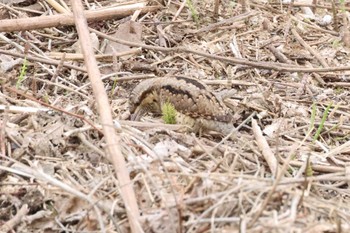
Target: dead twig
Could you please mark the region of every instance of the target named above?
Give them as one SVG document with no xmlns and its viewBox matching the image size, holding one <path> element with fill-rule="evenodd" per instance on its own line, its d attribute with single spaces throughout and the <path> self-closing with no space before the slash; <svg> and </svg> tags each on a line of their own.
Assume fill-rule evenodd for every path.
<svg viewBox="0 0 350 233">
<path fill-rule="evenodd" d="M 113 54 L 96 54 L 95 56 L 97 60 L 110 61 L 114 61 L 112 60 L 116 57 L 117 58 L 125 56 L 135 55 L 140 54 L 141 50 L 138 48 L 134 48 L 136 49 L 131 49 L 127 51 Z M 82 60 L 84 59 L 83 54 L 77 53 L 65 53 L 65 60 Z M 52 52 L 47 55 L 52 59 L 59 59 L 62 57 L 62 53 L 58 52 Z"/>
<path fill-rule="evenodd" d="M 295 28 L 292 28 L 291 31 L 294 36 L 302 46 L 306 49 L 313 55 L 314 55 L 321 64 L 323 67 L 328 68 L 329 66 L 324 58 L 314 49 L 306 43 L 303 39 L 298 33 Z"/>
<path fill-rule="evenodd" d="M 5 86 L 4 88 L 11 92 L 15 93 L 24 97 L 27 99 L 33 100 L 34 101 L 48 108 L 50 108 L 57 111 L 62 112 L 66 114 L 77 118 L 85 122 L 90 125 L 95 129 L 101 133 L 103 132 L 95 126 L 95 124 L 84 117 L 80 115 L 69 112 L 55 106 L 48 104 L 33 97 L 18 90 L 11 87 Z"/>
<path fill-rule="evenodd" d="M 267 196 L 264 200 L 259 210 L 253 217 L 253 218 L 248 225 L 250 229 L 255 223 L 261 215 L 265 209 L 272 196 L 276 189 L 289 165 L 293 156 L 294 156 L 295 151 L 302 145 L 304 141 L 308 138 L 311 131 L 309 131 L 309 133 L 305 136 L 303 140 L 298 146 L 294 146 L 294 147 L 290 152 L 285 160 L 281 169 L 279 170 L 275 180 L 272 187 Z"/>
<path fill-rule="evenodd" d="M 51 27 L 63 26 L 74 25 L 74 21 L 73 14 L 69 13 L 56 15 L 26 18 L 6 20 L 0 20 L 0 32 L 5 32 L 22 31 L 39 29 Z M 98 10 L 85 11 L 84 14 L 89 21 L 97 21 L 109 19 L 118 19 L 131 15 L 134 11 L 139 10 L 143 13 L 159 10 L 159 6 L 154 6 L 146 7 L 144 3 L 140 2 L 142 3 L 137 3 L 126 6 L 107 8 L 98 9 Z"/>
<path fill-rule="evenodd" d="M 24 204 L 18 211 L 14 217 L 5 223 L 0 227 L 0 231 L 3 232 L 8 232 L 14 229 L 14 228 L 17 224 L 21 223 L 22 219 L 29 213 L 29 209 L 27 204 Z"/>
<path fill-rule="evenodd" d="M 105 151 L 109 159 L 111 160 L 118 178 L 121 195 L 125 205 L 128 218 L 132 232 L 143 232 L 139 222 L 140 215 L 133 188 L 133 184 L 130 179 L 124 156 L 121 152 L 120 137 L 115 134 L 115 130 L 113 126 L 113 120 L 107 94 L 102 83 L 99 70 L 94 55 L 93 47 L 89 36 L 89 32 L 81 1 L 72 0 L 73 14 L 75 19 L 75 23 L 80 40 L 81 47 L 84 55 L 84 58 L 87 69 L 92 85 L 93 92 L 95 97 L 104 135 L 107 145 Z"/>
<path fill-rule="evenodd" d="M 180 53 L 178 52 L 190 53 L 212 59 L 223 61 L 229 64 L 238 65 L 236 64 L 244 65 L 248 66 L 247 69 L 258 68 L 263 69 L 274 70 L 282 72 L 303 72 L 307 73 L 316 72 L 329 72 L 350 70 L 350 66 L 335 67 L 319 68 L 308 68 L 292 65 L 288 65 L 280 63 L 266 62 L 258 62 L 250 61 L 246 59 L 232 58 L 210 54 L 208 53 L 195 50 L 183 47 L 167 48 L 156 46 L 146 45 L 138 43 L 132 42 L 127 41 L 115 38 L 116 37 L 109 36 L 94 29 L 89 28 L 91 32 L 93 32 L 102 37 L 110 40 L 119 43 L 134 47 L 140 47 L 144 49 L 152 50 L 157 51 L 169 53 Z"/>
<path fill-rule="evenodd" d="M 278 167 L 278 163 L 272 151 L 265 138 L 263 137 L 262 132 L 260 128 L 257 124 L 256 120 L 253 119 L 252 122 L 252 129 L 257 143 L 260 150 L 261 150 L 265 160 L 267 163 L 273 176 L 273 177 L 277 177 L 278 171 L 281 169 Z"/>
<path fill-rule="evenodd" d="M 34 61 L 46 64 L 59 66 L 61 63 L 61 61 L 59 60 L 54 60 L 49 58 L 45 58 L 35 57 L 30 55 L 26 55 L 12 52 L 5 50 L 0 49 L 0 54 L 3 54 L 15 57 L 24 58 L 25 58 L 30 61 Z M 69 64 L 66 62 L 65 62 L 61 65 L 64 67 L 72 69 L 83 72 L 86 72 L 86 69 L 73 65 Z"/>
</svg>

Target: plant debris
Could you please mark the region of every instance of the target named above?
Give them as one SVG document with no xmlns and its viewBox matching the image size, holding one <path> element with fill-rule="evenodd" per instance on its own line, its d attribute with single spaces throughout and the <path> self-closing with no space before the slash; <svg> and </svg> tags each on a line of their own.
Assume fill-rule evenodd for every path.
<svg viewBox="0 0 350 233">
<path fill-rule="evenodd" d="M 211 1 L 187 0 L 183 1 L 83 1 L 103 84 L 109 98 L 115 123 L 114 127 L 120 138 L 119 144 L 131 179 L 141 217 L 136 220 L 144 232 L 350 232 L 350 113 L 350 92 L 349 7 L 345 2 L 333 3 L 323 1 L 307 4 L 301 1 Z M 105 151 L 108 147 L 103 134 L 91 83 L 87 74 L 80 44 L 87 38 L 79 38 L 74 25 L 70 1 L 59 1 L 54 4 L 48 1 L 20 0 L 0 3 L 0 79 L 2 86 L 0 92 L 0 148 L 1 152 L 0 177 L 0 232 L 130 232 L 132 225 L 128 217 L 120 183 L 114 173 L 122 168 L 114 167 Z M 191 133 L 187 126 L 165 124 L 161 116 L 147 114 L 138 122 L 130 121 L 129 102 L 130 93 L 140 80 L 153 77 L 170 77 L 175 76 L 193 77 L 202 81 L 232 110 L 236 130 L 231 138 L 216 132 Z M 33 23 L 38 16 L 47 17 L 37 25 Z"/>
</svg>

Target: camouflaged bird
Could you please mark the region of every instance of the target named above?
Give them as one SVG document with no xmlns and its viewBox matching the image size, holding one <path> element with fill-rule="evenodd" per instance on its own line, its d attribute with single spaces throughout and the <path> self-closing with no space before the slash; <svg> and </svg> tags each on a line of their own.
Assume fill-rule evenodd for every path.
<svg viewBox="0 0 350 233">
<path fill-rule="evenodd" d="M 188 126 L 196 132 L 211 131 L 219 132 L 225 135 L 229 134 L 233 128 L 233 117 L 228 107 L 214 94 L 213 94 L 205 84 L 195 79 L 184 77 L 171 77 L 169 78 L 155 78 L 146 80 L 139 83 L 134 89 L 131 94 L 129 103 L 130 107 L 131 119 L 137 121 L 147 112 L 161 114 L 161 107 L 166 103 L 171 103 L 176 110 L 176 122 L 179 124 L 183 124 Z"/>
</svg>

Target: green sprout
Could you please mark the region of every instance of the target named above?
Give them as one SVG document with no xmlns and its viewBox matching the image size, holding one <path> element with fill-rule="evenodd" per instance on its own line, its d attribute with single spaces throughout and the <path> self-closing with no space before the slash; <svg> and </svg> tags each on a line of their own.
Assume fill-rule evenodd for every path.
<svg viewBox="0 0 350 233">
<path fill-rule="evenodd" d="M 195 8 L 191 0 L 186 0 L 187 5 L 189 9 L 191 12 L 192 17 L 197 24 L 199 21 L 199 17 L 198 13 Z"/>
<path fill-rule="evenodd" d="M 48 104 L 50 102 L 49 99 L 49 95 L 46 93 L 43 97 L 44 102 Z"/>
<path fill-rule="evenodd" d="M 307 165 L 305 171 L 305 173 L 306 177 L 310 177 L 313 176 L 314 171 L 313 171 L 310 160 L 310 154 L 307 159 Z"/>
<path fill-rule="evenodd" d="M 335 94 L 341 94 L 345 92 L 344 88 L 338 86 L 335 90 Z"/>
<path fill-rule="evenodd" d="M 330 103 L 326 108 L 324 112 L 319 126 L 313 138 L 313 141 L 316 141 L 320 135 L 322 130 L 323 130 L 324 126 L 324 124 L 329 114 L 330 108 L 332 107 L 332 103 Z"/>
<path fill-rule="evenodd" d="M 312 105 L 312 109 L 310 123 L 309 131 L 313 130 L 315 121 L 316 113 L 316 104 L 314 101 Z"/>
<path fill-rule="evenodd" d="M 333 39 L 332 46 L 334 48 L 338 48 L 340 45 L 340 40 L 336 39 L 334 41 Z"/>
<path fill-rule="evenodd" d="M 347 12 L 346 11 L 345 4 L 345 0 L 340 0 L 339 3 L 340 1 L 341 11 L 343 13 Z"/>
<path fill-rule="evenodd" d="M 22 83 L 26 75 L 27 71 L 27 61 L 26 56 L 23 61 L 23 63 L 21 69 L 20 74 L 16 83 L 16 88 L 18 89 L 19 87 Z"/>
<path fill-rule="evenodd" d="M 118 83 L 118 79 L 117 78 L 113 81 L 113 85 L 111 89 L 110 95 L 112 95 Z"/>
<path fill-rule="evenodd" d="M 169 102 L 167 102 L 163 104 L 161 109 L 162 113 L 162 118 L 166 124 L 176 124 L 176 110 L 174 106 L 174 105 Z"/>
</svg>

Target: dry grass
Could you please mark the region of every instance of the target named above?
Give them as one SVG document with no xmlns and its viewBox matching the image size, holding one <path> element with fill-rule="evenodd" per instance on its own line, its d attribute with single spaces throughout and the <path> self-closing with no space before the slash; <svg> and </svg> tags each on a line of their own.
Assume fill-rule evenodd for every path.
<svg viewBox="0 0 350 233">
<path fill-rule="evenodd" d="M 190 8 L 187 2 L 170 1 L 160 10 L 134 16 L 136 22 L 130 22 L 130 18 L 93 22 L 89 26 L 98 31 L 115 37 L 116 42 L 104 40 L 104 34 L 93 35 L 104 83 L 110 99 L 118 131 L 122 140 L 122 151 L 125 156 L 141 213 L 140 227 L 146 232 L 350 232 L 349 88 L 350 69 L 348 27 L 349 14 L 346 6 L 336 5 L 333 11 L 330 3 L 321 0 L 317 8 L 296 2 L 293 7 L 279 2 L 247 1 L 221 1 L 218 18 L 214 17 L 215 1 L 192 0 Z M 129 232 L 129 227 L 123 201 L 120 196 L 120 187 L 112 166 L 104 154 L 105 143 L 100 128 L 91 86 L 87 78 L 80 52 L 75 45 L 77 38 L 74 27 L 63 26 L 54 28 L 0 34 L 0 61 L 3 87 L 0 93 L 0 104 L 7 107 L 1 114 L 0 140 L 1 144 L 0 187 L 0 232 Z M 227 104 L 235 114 L 235 126 L 240 125 L 234 141 L 216 134 L 198 135 L 186 132 L 185 126 L 163 124 L 161 117 L 148 115 L 140 122 L 129 122 L 128 101 L 129 94 L 139 79 L 173 75 L 190 76 L 206 82 Z M 27 5 L 0 6 L 4 17 L 38 16 L 38 12 L 27 11 L 50 12 L 47 4 L 31 3 Z M 68 53 L 64 60 L 69 66 L 58 61 L 56 65 L 33 58 L 61 56 L 64 52 Z M 3 50 L 28 56 L 27 69 L 23 69 L 23 61 L 13 56 L 5 57 Z M 91 1 L 90 7 L 111 6 L 111 1 L 99 2 L 101 6 Z M 328 23 L 326 14 L 334 18 Z M 309 15 L 312 8 L 315 15 Z M 23 80 L 17 81 L 22 74 Z"/>
</svg>

